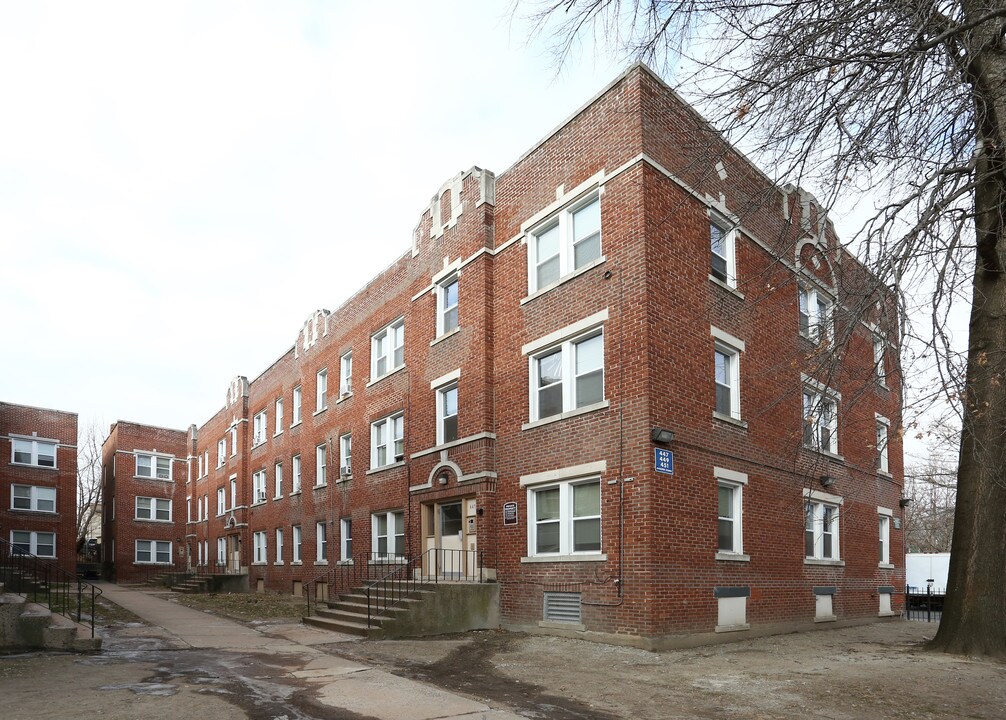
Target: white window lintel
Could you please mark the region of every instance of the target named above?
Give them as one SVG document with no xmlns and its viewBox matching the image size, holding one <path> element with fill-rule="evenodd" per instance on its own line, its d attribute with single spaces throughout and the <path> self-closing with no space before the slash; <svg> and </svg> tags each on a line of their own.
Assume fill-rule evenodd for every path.
<svg viewBox="0 0 1006 720">
<path fill-rule="evenodd" d="M 521 487 L 581 477 L 600 475 L 606 471 L 606 460 L 589 463 L 530 474 L 521 476 L 519 483 Z"/>
<path fill-rule="evenodd" d="M 591 315 L 523 346 L 521 350 L 523 355 L 528 355 L 557 344 L 600 325 L 608 320 L 608 308 Z"/>
</svg>

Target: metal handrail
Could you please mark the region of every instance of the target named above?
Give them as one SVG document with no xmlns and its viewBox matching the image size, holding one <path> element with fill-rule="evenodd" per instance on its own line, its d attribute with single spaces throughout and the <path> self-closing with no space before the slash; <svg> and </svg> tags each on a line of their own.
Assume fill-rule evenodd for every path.
<svg viewBox="0 0 1006 720">
<path fill-rule="evenodd" d="M 341 561 L 324 573 L 303 584 L 302 591 L 306 599 L 307 611 L 306 616 L 312 616 L 312 601 L 316 604 L 320 600 L 317 596 L 318 586 L 322 584 L 326 585 L 326 599 L 336 598 L 360 586 L 363 581 L 372 573 L 372 567 L 369 561 L 370 557 L 366 555 L 362 555 L 347 561 Z"/>
<path fill-rule="evenodd" d="M 21 595 L 29 602 L 46 604 L 50 610 L 78 623 L 89 625 L 92 640 L 95 636 L 95 601 L 102 593 L 101 589 L 50 561 L 31 554 L 0 538 L 0 577 L 6 590 Z M 89 601 L 90 613 L 85 622 L 82 610 L 85 600 Z"/>
</svg>

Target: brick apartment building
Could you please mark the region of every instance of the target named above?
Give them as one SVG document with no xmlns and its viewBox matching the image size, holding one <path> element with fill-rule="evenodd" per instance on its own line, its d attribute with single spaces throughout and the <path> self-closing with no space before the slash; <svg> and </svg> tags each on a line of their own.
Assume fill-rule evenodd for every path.
<svg viewBox="0 0 1006 720">
<path fill-rule="evenodd" d="M 188 459 L 191 455 L 187 432 L 118 421 L 112 425 L 102 447 L 102 562 L 105 575 L 118 581 L 143 580 L 150 567 L 186 561 L 184 540 L 185 496 L 184 488 L 188 478 Z"/>
<path fill-rule="evenodd" d="M 182 466 L 185 443 L 157 445 L 174 456 L 172 516 L 180 529 L 182 495 L 188 507 L 185 533 L 188 562 L 247 570 L 254 585 L 290 592 L 340 566 L 438 553 L 463 558 L 457 572 L 469 574 L 475 565 L 499 583 L 503 623 L 516 629 L 580 630 L 652 646 L 734 631 L 770 632 L 830 621 L 860 621 L 896 613 L 903 584 L 901 390 L 891 299 L 841 246 L 811 196 L 794 187 L 776 187 L 643 65 L 633 66 L 500 175 L 474 167 L 446 182 L 418 221 L 410 250 L 333 312 L 318 310 L 308 317 L 293 346 L 251 382 L 240 376 L 231 383 L 224 408 L 189 436 L 188 476 Z M 116 563 L 137 560 L 120 539 Z"/>
<path fill-rule="evenodd" d="M 70 573 L 76 573 L 77 414 L 73 413 L 0 402 L 0 537 L 11 545 L 14 552 L 29 553 L 51 561 Z"/>
</svg>

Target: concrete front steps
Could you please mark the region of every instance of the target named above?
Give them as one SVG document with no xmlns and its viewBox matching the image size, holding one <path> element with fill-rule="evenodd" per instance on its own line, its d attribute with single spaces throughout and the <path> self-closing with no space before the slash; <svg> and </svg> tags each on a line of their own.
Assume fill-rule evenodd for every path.
<svg viewBox="0 0 1006 720">
<path fill-rule="evenodd" d="M 180 581 L 171 583 L 171 590 L 182 593 L 207 593 L 212 583 L 212 578 L 207 576 L 193 576 Z"/>
<path fill-rule="evenodd" d="M 372 607 L 387 606 L 378 613 L 376 609 L 372 610 L 369 628 L 367 597 L 361 587 L 326 603 L 320 603 L 314 615 L 303 619 L 305 623 L 319 628 L 376 639 L 425 636 L 499 627 L 499 586 L 495 583 L 456 583 L 442 582 L 438 584 L 424 584 L 389 603 L 376 591 L 372 589 Z"/>
<path fill-rule="evenodd" d="M 0 647 L 7 649 L 43 649 L 85 652 L 95 652 L 101 649 L 101 638 L 90 638 L 91 629 L 53 612 L 43 605 L 27 602 L 23 596 L 10 593 L 3 593 L 0 586 Z"/>
</svg>

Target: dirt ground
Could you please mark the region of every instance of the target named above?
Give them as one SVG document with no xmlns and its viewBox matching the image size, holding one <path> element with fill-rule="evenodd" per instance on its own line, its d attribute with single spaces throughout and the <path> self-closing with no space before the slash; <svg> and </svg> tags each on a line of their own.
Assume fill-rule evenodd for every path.
<svg viewBox="0 0 1006 720">
<path fill-rule="evenodd" d="M 577 718 L 729 718 L 738 720 L 900 718 L 1006 718 L 1006 665 L 965 659 L 926 651 L 920 645 L 934 634 L 936 626 L 917 622 L 891 622 L 860 627 L 789 634 L 701 648 L 658 653 L 568 639 L 497 632 L 484 632 L 444 639 L 346 643 L 330 648 L 336 654 L 357 658 L 474 697 L 502 703 L 527 716 L 557 720 Z"/>
</svg>

